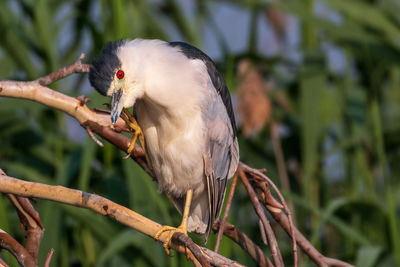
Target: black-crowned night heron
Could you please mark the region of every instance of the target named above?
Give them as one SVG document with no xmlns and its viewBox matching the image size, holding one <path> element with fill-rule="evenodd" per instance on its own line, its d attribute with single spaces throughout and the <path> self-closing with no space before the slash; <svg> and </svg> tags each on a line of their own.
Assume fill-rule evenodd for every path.
<svg viewBox="0 0 400 267">
<path fill-rule="evenodd" d="M 111 122 L 115 123 L 124 108 L 133 107 L 137 123 L 133 117 L 125 119 L 135 132 L 130 148 L 128 152 L 132 150 L 137 136 L 143 133 L 144 139 L 143 145 L 157 180 L 160 191 L 164 191 L 183 216 L 182 223 L 178 228 L 164 226 L 156 236 L 157 239 L 163 232 L 170 231 L 169 240 L 163 245 L 166 249 L 173 234 L 177 231 L 187 234 L 187 231 L 202 234 L 206 233 L 207 238 L 215 220 L 219 217 L 225 193 L 227 179 L 232 177 L 237 168 L 239 156 L 235 122 L 230 95 L 222 76 L 211 59 L 199 49 L 182 42 L 166 42 L 158 40 L 136 39 L 132 41 L 122 40 L 108 43 L 97 58 L 93 62 L 89 75 L 92 86 L 102 94 L 112 97 L 111 106 Z"/>
</svg>

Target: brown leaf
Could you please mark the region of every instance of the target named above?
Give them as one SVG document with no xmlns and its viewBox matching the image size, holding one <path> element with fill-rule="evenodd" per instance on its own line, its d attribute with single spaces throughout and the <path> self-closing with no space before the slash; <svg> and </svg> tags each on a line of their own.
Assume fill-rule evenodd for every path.
<svg viewBox="0 0 400 267">
<path fill-rule="evenodd" d="M 253 66 L 249 60 L 243 60 L 239 63 L 238 70 L 238 76 L 241 78 L 241 82 L 238 88 L 239 115 L 242 123 L 242 128 L 244 136 L 257 135 L 269 120 L 271 115 L 271 104 L 270 100 L 266 94 L 264 88 L 264 81 L 259 71 Z"/>
</svg>

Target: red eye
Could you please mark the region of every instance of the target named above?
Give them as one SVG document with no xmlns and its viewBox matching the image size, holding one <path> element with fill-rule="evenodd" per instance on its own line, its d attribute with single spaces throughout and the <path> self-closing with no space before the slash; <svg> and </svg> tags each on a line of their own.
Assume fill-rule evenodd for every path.
<svg viewBox="0 0 400 267">
<path fill-rule="evenodd" d="M 122 70 L 118 70 L 116 74 L 117 78 L 119 79 L 123 79 L 124 77 L 124 72 Z"/>
</svg>

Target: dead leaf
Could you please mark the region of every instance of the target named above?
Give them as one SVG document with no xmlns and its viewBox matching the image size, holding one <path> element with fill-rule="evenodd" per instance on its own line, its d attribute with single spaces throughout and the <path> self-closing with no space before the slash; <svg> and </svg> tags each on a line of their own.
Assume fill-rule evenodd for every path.
<svg viewBox="0 0 400 267">
<path fill-rule="evenodd" d="M 252 64 L 249 60 L 243 60 L 239 63 L 238 70 L 238 75 L 241 80 L 241 82 L 238 88 L 239 115 L 242 123 L 242 128 L 244 136 L 247 137 L 258 134 L 260 131 L 266 124 L 269 120 L 271 115 L 271 104 L 270 100 L 266 94 L 264 88 L 264 83 L 263 78 L 259 71 Z"/>
</svg>

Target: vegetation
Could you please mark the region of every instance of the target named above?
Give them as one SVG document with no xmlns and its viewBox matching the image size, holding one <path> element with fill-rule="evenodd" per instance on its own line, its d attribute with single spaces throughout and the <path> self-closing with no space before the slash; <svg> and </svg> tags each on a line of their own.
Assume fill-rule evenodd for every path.
<svg viewBox="0 0 400 267">
<path fill-rule="evenodd" d="M 323 254 L 361 266 L 400 266 L 400 165 L 396 164 L 400 159 L 400 2 L 396 0 L 337 0 L 227 1 L 193 1 L 194 16 L 183 11 L 188 5 L 175 0 L 155 1 L 100 1 L 0 0 L 0 79 L 31 80 L 72 62 L 84 51 L 89 62 L 107 41 L 125 38 L 157 38 L 172 41 L 173 35 L 202 48 L 205 28 L 210 30 L 223 55 L 217 62 L 233 94 L 242 81 L 235 74 L 239 62 L 248 58 L 259 70 L 272 87 L 266 94 L 271 103 L 269 121 L 257 135 L 246 138 L 239 129 L 241 160 L 255 167 L 267 168 L 267 174 L 279 184 L 279 176 L 269 128 L 274 122 L 282 129 L 280 139 L 289 175 L 290 190 L 282 190 L 287 200 L 293 202 L 297 226 Z M 122 160 L 123 154 L 109 144 L 100 149 L 77 124 L 61 113 L 36 103 L 3 97 L 0 101 L 0 166 L 11 176 L 48 184 L 58 184 L 100 194 L 162 224 L 179 225 L 180 216 L 165 196 L 157 193 L 155 183 L 132 161 Z M 160 244 L 141 234 L 88 211 L 47 201 L 38 201 L 35 205 L 46 229 L 41 249 L 41 264 L 50 248 L 55 248 L 52 263 L 56 266 L 183 266 L 188 264 L 184 256 L 167 257 Z M 243 10 L 250 15 L 249 29 L 242 36 L 248 43 L 244 52 L 232 53 L 212 12 L 222 5 Z M 228 219 L 261 245 L 258 223 L 245 189 L 239 183 Z M 109 101 L 90 88 L 86 75 L 76 75 L 55 84 L 52 88 L 76 96 L 84 94 L 91 99 L 89 106 L 98 107 Z M 0 194 L 0 227 L 19 240 L 24 238 L 15 212 L 5 197 Z M 257 44 L 262 37 L 257 29 L 264 22 L 275 31 L 279 45 L 278 52 L 268 57 Z M 224 238 L 220 250 L 221 254 L 250 266 L 256 265 L 238 246 Z M 285 44 L 290 26 L 285 21 L 283 13 L 292 15 L 298 22 L 299 43 L 290 48 Z M 281 231 L 277 238 L 285 261 L 289 266 L 292 261 L 291 243 L 286 234 Z M 12 266 L 18 265 L 11 255 L 4 251 L 0 255 Z M 301 260 L 302 267 L 314 264 L 304 255 Z M 207 245 L 212 248 L 216 239 L 213 234 Z"/>
</svg>

